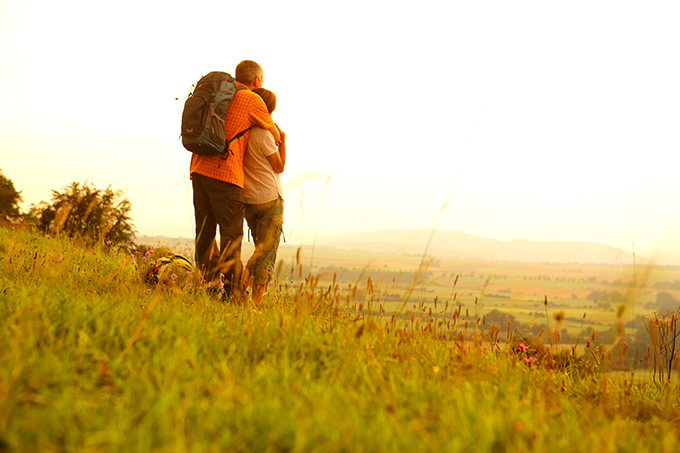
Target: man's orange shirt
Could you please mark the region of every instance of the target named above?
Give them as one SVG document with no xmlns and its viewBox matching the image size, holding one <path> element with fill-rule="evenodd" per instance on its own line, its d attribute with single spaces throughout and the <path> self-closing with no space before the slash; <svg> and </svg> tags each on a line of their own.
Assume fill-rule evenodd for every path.
<svg viewBox="0 0 680 453">
<path fill-rule="evenodd" d="M 228 107 L 225 118 L 225 136 L 229 138 L 252 126 L 258 126 L 264 129 L 269 129 L 275 125 L 264 101 L 259 95 L 248 89 L 243 89 L 237 91 Z M 240 187 L 244 187 L 243 157 L 246 152 L 249 132 L 231 143 L 229 148 L 233 153 L 224 160 L 219 156 L 200 156 L 192 153 L 190 168 L 190 174 L 197 173 L 218 180 L 234 184 Z M 239 82 L 235 82 L 237 86 L 246 86 Z"/>
</svg>

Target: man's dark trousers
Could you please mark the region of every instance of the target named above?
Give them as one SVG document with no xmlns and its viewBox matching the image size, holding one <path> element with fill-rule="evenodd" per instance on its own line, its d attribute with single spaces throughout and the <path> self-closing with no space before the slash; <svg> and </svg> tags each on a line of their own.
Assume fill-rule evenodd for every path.
<svg viewBox="0 0 680 453">
<path fill-rule="evenodd" d="M 242 187 L 194 173 L 192 179 L 196 226 L 196 258 L 197 264 L 205 279 L 212 286 L 217 287 L 220 282 L 220 274 L 223 275 L 224 288 L 227 296 L 231 295 L 239 284 L 242 272 L 241 251 L 245 204 Z M 219 224 L 220 243 L 219 250 L 216 241 L 216 229 Z"/>
</svg>

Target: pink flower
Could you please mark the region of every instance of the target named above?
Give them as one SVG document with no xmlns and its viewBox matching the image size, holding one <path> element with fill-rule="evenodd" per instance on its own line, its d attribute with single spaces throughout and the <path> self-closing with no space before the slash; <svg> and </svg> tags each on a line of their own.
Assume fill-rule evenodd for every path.
<svg viewBox="0 0 680 453">
<path fill-rule="evenodd" d="M 531 364 L 535 362 L 537 359 L 534 357 L 527 357 L 529 358 L 524 358 L 523 360 L 527 366 L 531 366 Z"/>
<path fill-rule="evenodd" d="M 524 343 L 520 343 L 516 345 L 516 348 L 522 352 L 526 352 L 528 348 L 527 347 Z"/>
</svg>

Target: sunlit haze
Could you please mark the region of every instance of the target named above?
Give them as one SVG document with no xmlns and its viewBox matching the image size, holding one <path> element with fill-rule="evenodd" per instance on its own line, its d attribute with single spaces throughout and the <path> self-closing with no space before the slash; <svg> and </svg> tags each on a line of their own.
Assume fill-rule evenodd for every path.
<svg viewBox="0 0 680 453">
<path fill-rule="evenodd" d="M 274 119 L 287 134 L 288 163 L 282 177 L 285 199 L 285 233 L 289 242 L 308 243 L 319 236 L 394 228 L 432 228 L 440 215 L 437 228 L 503 240 L 516 238 L 598 242 L 631 251 L 680 255 L 680 224 L 678 162 L 680 150 L 680 69 L 678 58 L 680 4 L 676 2 L 542 2 L 359 1 L 328 2 L 294 1 L 228 2 L 3 0 L 0 4 L 0 168 L 22 194 L 24 210 L 75 180 L 123 190 L 133 204 L 132 219 L 140 234 L 193 237 L 193 211 L 188 171 L 190 156 L 178 140 L 183 99 L 202 75 L 215 70 L 230 72 L 242 59 L 253 59 L 264 67 L 264 85 L 279 97 Z"/>
</svg>

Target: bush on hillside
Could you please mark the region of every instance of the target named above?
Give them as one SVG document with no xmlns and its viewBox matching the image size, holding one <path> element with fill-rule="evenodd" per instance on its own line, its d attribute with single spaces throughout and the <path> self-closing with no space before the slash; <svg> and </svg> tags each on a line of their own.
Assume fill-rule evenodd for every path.
<svg viewBox="0 0 680 453">
<path fill-rule="evenodd" d="M 22 199 L 20 192 L 16 190 L 12 181 L 6 177 L 0 172 L 0 220 L 10 221 L 18 219 L 21 216 L 18 204 Z"/>
<path fill-rule="evenodd" d="M 73 182 L 60 191 L 52 191 L 52 203 L 41 202 L 38 206 L 33 206 L 27 215 L 35 219 L 37 226 L 46 233 L 55 234 L 64 233 L 71 237 L 78 237 L 93 241 L 109 241 L 116 243 L 131 241 L 134 237 L 135 229 L 129 214 L 131 207 L 130 201 L 125 198 L 121 199 L 122 191 L 113 191 L 110 186 L 104 190 L 98 189 L 92 184 Z"/>
</svg>

